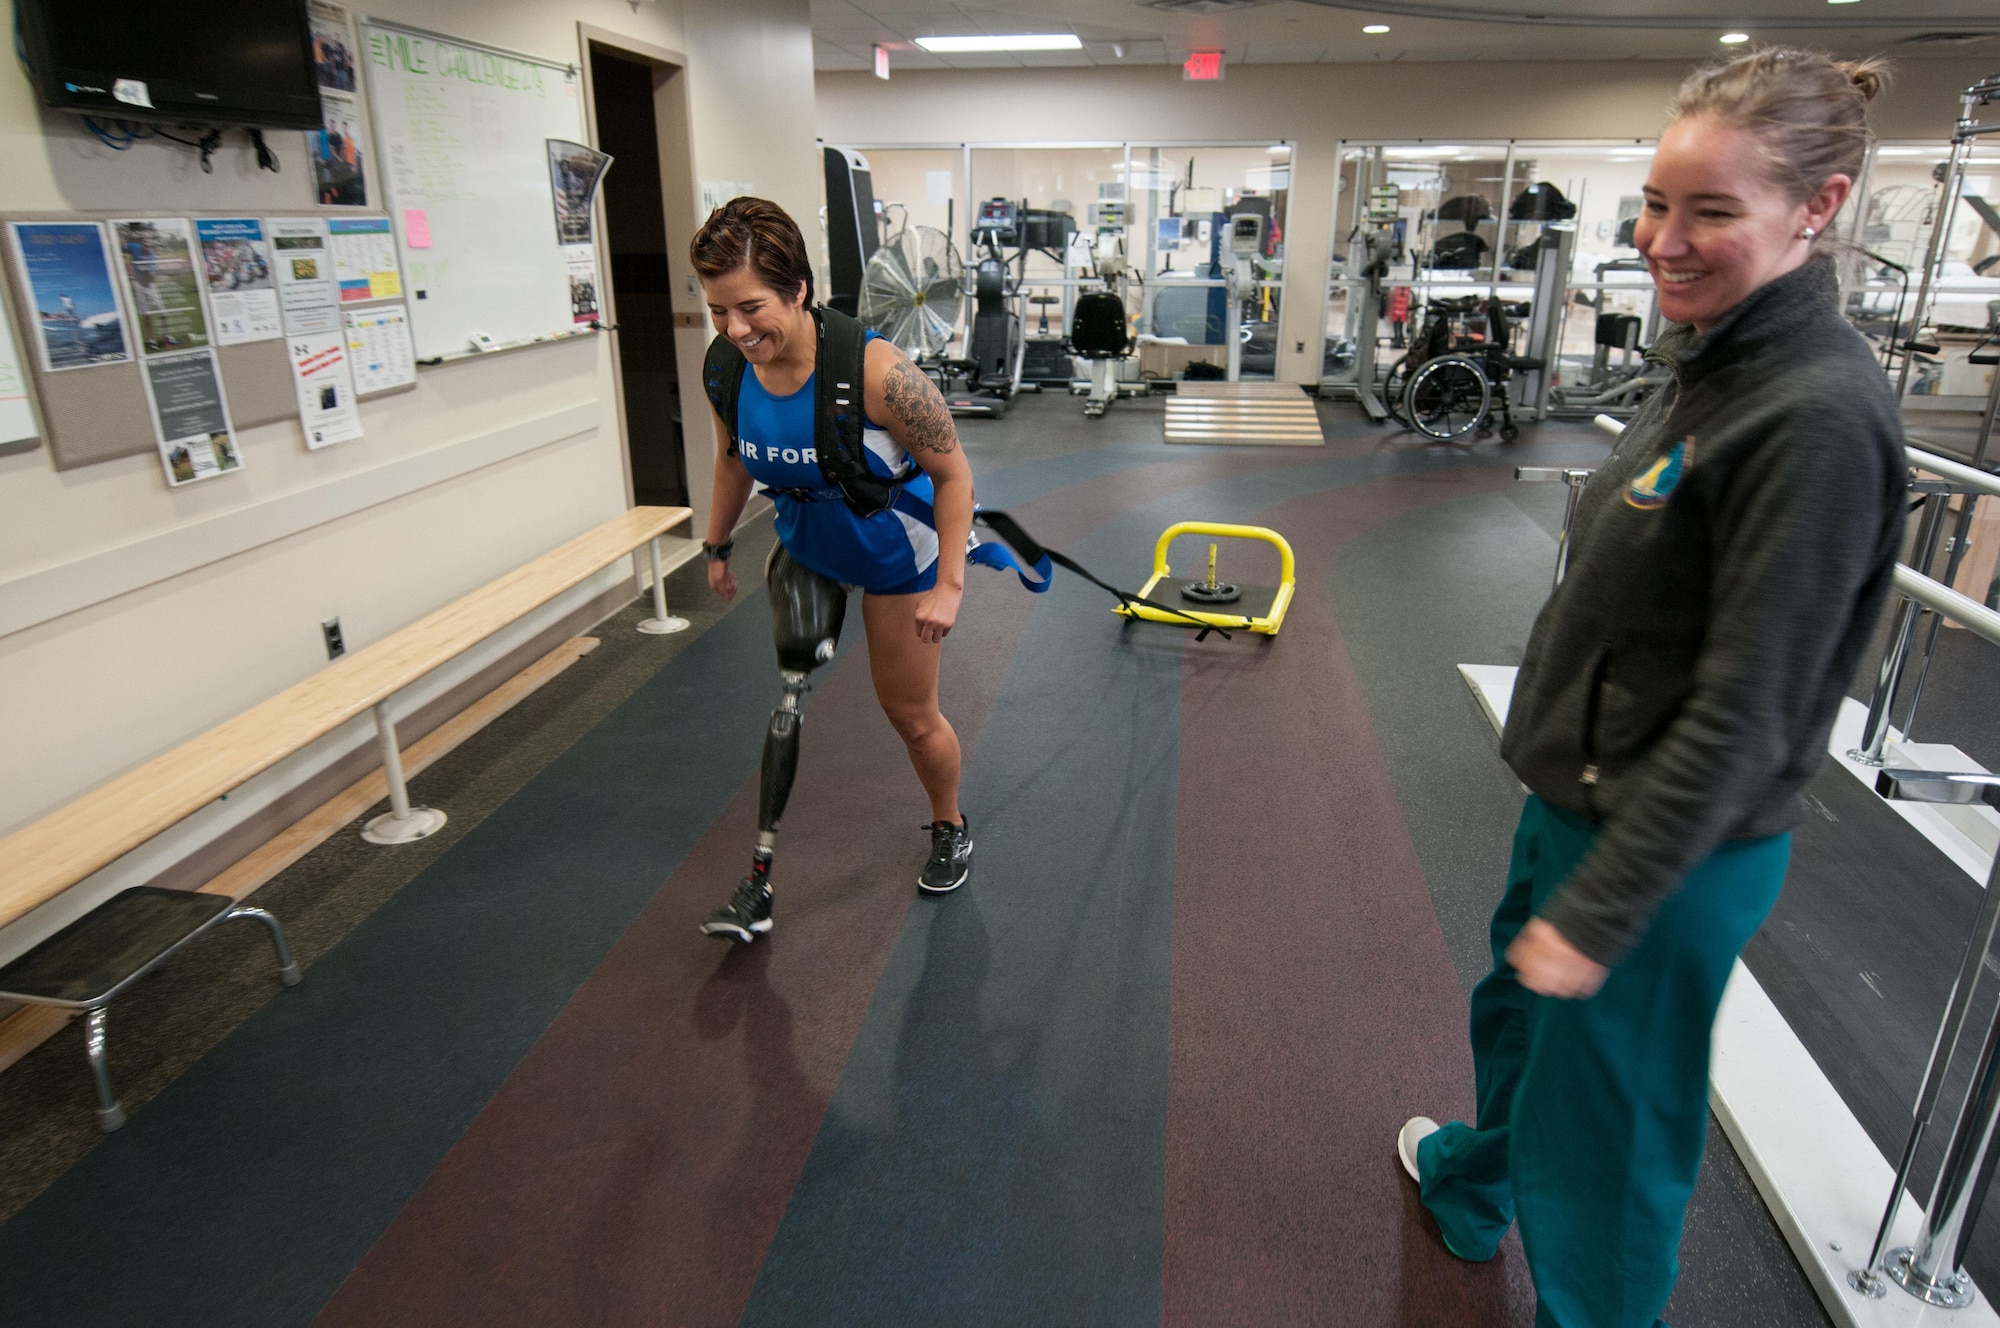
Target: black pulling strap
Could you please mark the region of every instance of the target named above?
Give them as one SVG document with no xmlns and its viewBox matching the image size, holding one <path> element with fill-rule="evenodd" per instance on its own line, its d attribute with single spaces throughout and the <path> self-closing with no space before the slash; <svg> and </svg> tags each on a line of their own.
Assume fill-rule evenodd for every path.
<svg viewBox="0 0 2000 1328">
<path fill-rule="evenodd" d="M 1029 566 L 1047 563 L 1062 567 L 1111 594 L 1125 607 L 1142 606 L 1173 616 L 1199 629 L 1197 641 L 1204 640 L 1211 631 L 1233 640 L 1229 630 L 1173 607 L 1120 589 L 1102 580 L 1068 556 L 1040 544 L 1008 514 L 1002 511 L 980 508 L 974 514 L 974 524 L 984 525 L 1002 539 Z M 1243 628 L 1251 628 L 1254 620 L 1244 615 L 1241 622 Z"/>
</svg>

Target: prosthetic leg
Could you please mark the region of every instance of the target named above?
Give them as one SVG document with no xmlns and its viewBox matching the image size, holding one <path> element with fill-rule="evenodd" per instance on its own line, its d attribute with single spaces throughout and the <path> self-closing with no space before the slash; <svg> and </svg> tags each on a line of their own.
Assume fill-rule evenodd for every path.
<svg viewBox="0 0 2000 1328">
<path fill-rule="evenodd" d="M 727 905 L 713 913 L 700 927 L 705 935 L 746 943 L 772 929 L 772 888 L 769 874 L 778 828 L 794 782 L 797 767 L 803 695 L 809 690 L 808 674 L 834 657 L 846 607 L 846 592 L 840 584 L 800 566 L 779 545 L 766 565 L 766 584 L 773 611 L 774 638 L 783 690 L 780 702 L 770 716 L 763 750 L 757 839 L 751 869 Z"/>
</svg>

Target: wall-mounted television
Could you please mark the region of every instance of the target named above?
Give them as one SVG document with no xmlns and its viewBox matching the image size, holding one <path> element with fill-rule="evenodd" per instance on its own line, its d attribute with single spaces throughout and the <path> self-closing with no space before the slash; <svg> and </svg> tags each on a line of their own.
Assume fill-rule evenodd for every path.
<svg viewBox="0 0 2000 1328">
<path fill-rule="evenodd" d="M 15 0 L 16 19 L 30 75 L 45 105 L 108 118 L 150 122 L 317 129 L 321 119 L 306 0 Z"/>
</svg>

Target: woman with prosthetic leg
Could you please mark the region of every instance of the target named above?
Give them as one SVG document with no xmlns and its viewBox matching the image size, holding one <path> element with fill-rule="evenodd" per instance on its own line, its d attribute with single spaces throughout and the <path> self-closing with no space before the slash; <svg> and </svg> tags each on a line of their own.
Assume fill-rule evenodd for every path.
<svg viewBox="0 0 2000 1328">
<path fill-rule="evenodd" d="M 961 757 L 956 734 L 939 710 L 937 681 L 942 642 L 957 617 L 971 537 L 974 485 L 950 416 L 935 387 L 901 352 L 848 317 L 812 304 L 813 279 L 803 238 L 792 219 L 773 203 L 746 196 L 715 210 L 690 245 L 717 332 L 703 374 L 719 437 L 706 552 L 710 586 L 727 599 L 736 595 L 729 537 L 757 483 L 775 503 L 779 546 L 765 567 L 782 691 L 765 735 L 757 838 L 750 870 L 727 902 L 700 925 L 705 934 L 745 944 L 772 930 L 775 839 L 797 770 L 803 701 L 812 671 L 834 657 L 850 588 L 860 589 L 871 677 L 884 712 L 903 740 L 931 806 L 931 851 L 917 882 L 925 893 L 948 893 L 969 877 L 973 844 L 957 801 Z"/>
</svg>

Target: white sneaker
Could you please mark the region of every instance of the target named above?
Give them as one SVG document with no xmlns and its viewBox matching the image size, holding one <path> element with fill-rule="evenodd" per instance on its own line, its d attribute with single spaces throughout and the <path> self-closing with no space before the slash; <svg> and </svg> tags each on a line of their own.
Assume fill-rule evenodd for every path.
<svg viewBox="0 0 2000 1328">
<path fill-rule="evenodd" d="M 1421 1181 L 1418 1160 L 1418 1147 L 1423 1140 L 1440 1129 L 1437 1123 L 1428 1117 L 1416 1116 L 1407 1121 L 1399 1132 L 1397 1139 L 1397 1154 L 1403 1168 L 1413 1181 Z"/>
</svg>

